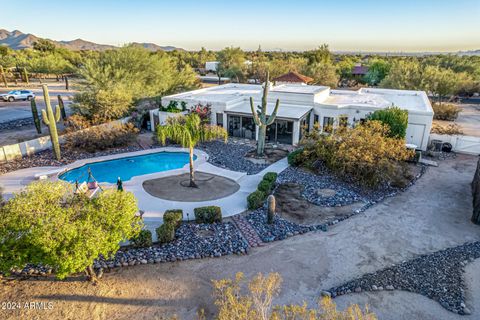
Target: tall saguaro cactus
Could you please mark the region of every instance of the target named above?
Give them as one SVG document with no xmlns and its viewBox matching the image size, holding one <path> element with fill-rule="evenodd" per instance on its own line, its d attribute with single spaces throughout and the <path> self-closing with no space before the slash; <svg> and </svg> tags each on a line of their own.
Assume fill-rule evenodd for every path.
<svg viewBox="0 0 480 320">
<path fill-rule="evenodd" d="M 257 143 L 257 155 L 261 157 L 264 153 L 265 142 L 266 132 L 267 126 L 271 125 L 275 120 L 278 109 L 280 102 L 277 98 L 274 109 L 271 115 L 267 117 L 267 100 L 269 89 L 270 84 L 269 79 L 269 73 L 267 72 L 266 80 L 263 91 L 261 107 L 260 105 L 257 106 L 257 110 L 255 110 L 253 99 L 254 98 L 250 97 L 250 102 L 251 110 L 255 124 L 259 127 Z"/>
<path fill-rule="evenodd" d="M 50 137 L 53 148 L 54 154 L 57 160 L 61 159 L 60 147 L 59 142 L 57 130 L 56 123 L 60 121 L 61 113 L 60 108 L 57 104 L 55 115 L 51 106 L 49 94 L 47 85 L 43 84 L 42 86 L 44 98 L 46 106 L 46 110 L 42 108 L 42 115 L 43 121 L 49 128 Z"/>
<path fill-rule="evenodd" d="M 30 102 L 31 102 L 31 109 L 34 122 L 36 129 L 39 134 L 41 134 L 41 124 L 36 104 L 34 97 Z"/>
<path fill-rule="evenodd" d="M 2 77 L 2 81 L 3 81 L 5 87 L 8 87 L 8 85 L 5 73 L 3 66 L 0 65 L 0 76 Z"/>
</svg>

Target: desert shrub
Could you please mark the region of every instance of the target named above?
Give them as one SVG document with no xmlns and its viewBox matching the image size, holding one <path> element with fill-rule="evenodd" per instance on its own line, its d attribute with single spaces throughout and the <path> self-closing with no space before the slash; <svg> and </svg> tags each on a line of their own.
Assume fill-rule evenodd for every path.
<svg viewBox="0 0 480 320">
<path fill-rule="evenodd" d="M 442 125 L 444 124 L 432 123 L 431 133 L 439 134 L 458 135 L 462 135 L 463 133 L 459 125 L 454 123 L 452 124 Z"/>
<path fill-rule="evenodd" d="M 74 114 L 74 115 L 69 116 L 65 122 L 65 128 L 67 133 L 74 132 L 88 128 L 92 126 L 92 121 L 83 116 L 78 114 Z"/>
<path fill-rule="evenodd" d="M 397 173 L 397 168 L 400 163 L 414 157 L 414 150 L 408 150 L 405 146 L 405 139 L 398 139 L 389 137 L 389 127 L 378 121 L 368 121 L 363 125 L 359 125 L 354 128 L 350 128 L 340 131 L 333 135 L 321 135 L 315 143 L 310 145 L 308 150 L 306 150 L 315 161 L 319 161 L 341 178 L 358 183 L 365 186 L 374 187 L 383 183 L 389 183 L 394 175 Z"/>
<path fill-rule="evenodd" d="M 166 107 L 161 106 L 159 109 L 160 111 L 174 113 L 179 113 L 182 111 L 179 107 L 178 109 L 178 102 L 172 99 Z"/>
<path fill-rule="evenodd" d="M 263 180 L 266 180 L 271 182 L 275 182 L 278 176 L 279 175 L 275 172 L 268 172 L 263 176 Z"/>
<path fill-rule="evenodd" d="M 65 137 L 65 147 L 72 149 L 80 149 L 89 152 L 94 152 L 110 148 L 126 146 L 134 141 L 135 141 L 138 131 L 133 124 L 130 123 L 126 124 L 117 124 L 101 125 L 68 134 Z"/>
<path fill-rule="evenodd" d="M 303 151 L 302 147 L 289 153 L 287 157 L 288 163 L 288 164 L 293 166 L 297 166 L 301 164 L 301 155 Z"/>
<path fill-rule="evenodd" d="M 272 182 L 264 179 L 263 180 L 262 179 L 258 185 L 257 189 L 267 195 L 268 194 L 273 190 L 274 184 L 276 182 Z"/>
<path fill-rule="evenodd" d="M 378 110 L 369 115 L 368 118 L 370 120 L 376 120 L 388 125 L 389 129 L 389 136 L 396 138 L 404 138 L 406 134 L 406 130 L 408 125 L 408 111 L 399 108 L 395 106 L 384 109 Z"/>
<path fill-rule="evenodd" d="M 217 206 L 207 206 L 203 207 L 195 208 L 194 211 L 195 219 L 196 223 L 207 223 L 209 224 L 214 223 L 218 223 L 222 222 L 222 217 L 221 208 Z"/>
<path fill-rule="evenodd" d="M 54 269 L 58 278 L 63 278 L 71 274 L 87 270 L 90 276 L 94 278 L 92 264 L 101 255 L 108 259 L 112 257 L 120 247 L 120 242 L 136 237 L 143 225 L 141 219 L 134 214 L 138 211 L 136 199 L 131 192 L 118 192 L 112 189 L 106 190 L 94 198 L 74 194 L 73 185 L 63 182 L 40 181 L 30 184 L 20 193 L 15 194 L 0 210 L 0 254 L 0 272 L 9 273 L 12 268 L 24 268 L 26 264 L 37 264 L 48 265 Z"/>
<path fill-rule="evenodd" d="M 138 248 L 149 247 L 152 245 L 152 235 L 151 231 L 144 229 L 142 229 L 138 235 L 130 240 L 130 241 L 133 246 Z"/>
<path fill-rule="evenodd" d="M 458 115 L 461 111 L 461 108 L 453 104 L 444 103 L 442 104 L 434 103 L 432 106 L 434 113 L 434 119 L 438 120 L 453 121 L 457 119 Z"/>
<path fill-rule="evenodd" d="M 157 228 L 156 229 L 157 238 L 158 242 L 163 243 L 167 243 L 173 241 L 175 237 L 175 228 L 173 224 L 167 223 L 163 223 L 162 225 Z"/>
<path fill-rule="evenodd" d="M 175 209 L 173 210 L 166 210 L 163 216 L 163 222 L 167 224 L 171 224 L 176 228 L 180 225 L 183 219 L 183 211 L 180 209 Z"/>
<path fill-rule="evenodd" d="M 253 210 L 258 208 L 262 206 L 266 198 L 266 197 L 265 193 L 259 190 L 257 190 L 253 192 L 247 197 L 247 203 L 248 209 Z"/>
<path fill-rule="evenodd" d="M 220 320 L 227 320 L 234 319 L 238 320 L 257 319 L 275 319 L 279 320 L 296 319 L 323 320 L 345 320 L 349 319 L 364 320 L 376 320 L 376 315 L 370 312 L 367 305 L 364 312 L 358 305 L 351 305 L 344 311 L 337 310 L 335 303 L 328 297 L 323 297 L 320 302 L 318 309 L 309 309 L 306 303 L 299 305 L 274 305 L 274 300 L 280 293 L 282 279 L 279 273 L 271 273 L 265 276 L 260 273 L 255 276 L 246 284 L 244 274 L 240 272 L 236 274 L 234 279 L 229 279 L 213 280 L 215 304 L 218 308 L 218 313 L 214 318 Z"/>
</svg>

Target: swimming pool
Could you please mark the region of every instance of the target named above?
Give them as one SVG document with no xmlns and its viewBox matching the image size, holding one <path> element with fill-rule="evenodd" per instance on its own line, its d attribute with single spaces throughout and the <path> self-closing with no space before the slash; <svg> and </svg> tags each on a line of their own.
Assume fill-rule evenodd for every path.
<svg viewBox="0 0 480 320">
<path fill-rule="evenodd" d="M 115 183 L 119 176 L 123 181 L 127 181 L 136 176 L 177 169 L 181 168 L 189 163 L 189 154 L 185 152 L 167 152 L 166 151 L 143 155 L 126 157 L 98 162 L 89 163 L 77 168 L 72 169 L 60 175 L 60 179 L 73 183 L 77 181 L 80 183 L 88 180 L 88 169 L 90 169 L 94 177 L 98 182 Z M 197 158 L 194 154 L 194 160 Z"/>
</svg>

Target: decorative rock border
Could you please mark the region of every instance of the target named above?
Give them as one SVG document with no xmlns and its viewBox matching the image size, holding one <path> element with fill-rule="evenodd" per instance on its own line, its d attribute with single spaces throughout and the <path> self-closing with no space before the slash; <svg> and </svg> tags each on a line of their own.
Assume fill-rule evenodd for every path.
<svg viewBox="0 0 480 320">
<path fill-rule="evenodd" d="M 254 247 L 261 246 L 263 243 L 262 239 L 259 236 L 256 230 L 252 226 L 242 215 L 238 214 L 239 215 L 232 216 L 232 219 L 235 224 L 242 234 L 244 238 L 248 243 L 250 247 Z"/>
<path fill-rule="evenodd" d="M 354 292 L 390 290 L 401 290 L 418 293 L 438 302 L 446 309 L 455 313 L 464 314 L 470 314 L 470 310 L 465 306 L 465 284 L 463 278 L 464 266 L 475 259 L 480 258 L 480 242 L 465 243 L 465 244 L 421 256 L 412 260 L 395 265 L 376 272 L 367 274 L 357 279 L 345 283 L 337 287 L 334 287 L 322 292 L 322 295 L 328 295 L 333 297 Z"/>
</svg>

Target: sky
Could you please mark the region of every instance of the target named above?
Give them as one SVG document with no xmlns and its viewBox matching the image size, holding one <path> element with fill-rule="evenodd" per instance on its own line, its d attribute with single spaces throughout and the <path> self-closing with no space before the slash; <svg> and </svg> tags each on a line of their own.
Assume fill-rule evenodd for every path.
<svg viewBox="0 0 480 320">
<path fill-rule="evenodd" d="M 55 0 L 29 1 L 0 0 L 0 7 L 3 13 L 0 19 L 0 28 L 20 31 L 55 40 L 72 40 L 78 38 L 104 44 L 120 45 L 132 42 L 151 42 L 161 45 L 172 45 L 189 50 L 199 50 L 202 46 L 216 51 L 227 46 L 239 46 L 245 50 L 257 49 L 260 44 L 263 50 L 310 50 L 326 42 L 334 51 L 401 51 L 405 52 L 428 51 L 451 51 L 480 49 L 480 0 L 345 0 L 339 1 L 309 0 L 258 0 L 254 1 L 180 0 L 173 1 L 151 0 L 83 0 L 77 1 Z"/>
</svg>

